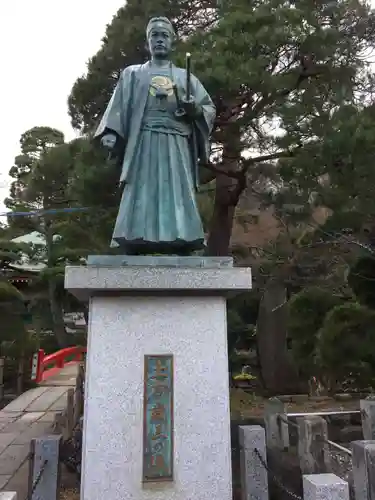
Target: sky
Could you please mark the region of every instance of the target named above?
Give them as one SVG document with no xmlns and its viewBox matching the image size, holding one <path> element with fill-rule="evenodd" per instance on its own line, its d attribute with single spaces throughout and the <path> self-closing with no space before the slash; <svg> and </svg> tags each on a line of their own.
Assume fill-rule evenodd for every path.
<svg viewBox="0 0 375 500">
<path fill-rule="evenodd" d="M 125 4 L 125 0 L 65 0 L 61 2 L 50 0 L 0 0 L 0 108 L 1 112 L 0 127 L 0 211 L 4 211 L 3 199 L 8 195 L 10 180 L 7 173 L 13 164 L 15 156 L 20 152 L 19 140 L 22 133 L 35 126 L 50 126 L 63 131 L 68 140 L 76 136 L 70 124 L 67 108 L 67 99 L 75 80 L 85 72 L 88 59 L 95 54 L 101 45 L 101 40 L 105 33 L 105 28 L 120 7 Z"/>
</svg>

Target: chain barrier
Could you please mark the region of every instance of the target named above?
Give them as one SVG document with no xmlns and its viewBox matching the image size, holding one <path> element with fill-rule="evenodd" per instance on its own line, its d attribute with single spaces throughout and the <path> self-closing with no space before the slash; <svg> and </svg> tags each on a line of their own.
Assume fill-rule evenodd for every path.
<svg viewBox="0 0 375 500">
<path fill-rule="evenodd" d="M 269 474 L 269 475 L 271 479 L 281 490 L 287 494 L 292 498 L 296 500 L 303 500 L 303 497 L 293 492 L 284 485 L 280 479 L 276 476 L 274 472 L 270 470 L 263 458 L 258 449 L 254 448 L 254 452 L 261 464 Z"/>
<path fill-rule="evenodd" d="M 82 428 L 79 422 L 74 429 L 71 437 L 62 444 L 60 455 L 60 459 L 71 473 L 77 474 L 78 478 L 80 478 L 81 474 L 82 444 Z"/>
<path fill-rule="evenodd" d="M 46 468 L 46 466 L 48 462 L 48 460 L 44 460 L 44 461 L 32 485 L 31 490 L 28 494 L 25 500 L 32 500 L 33 495 L 41 479 Z"/>
<path fill-rule="evenodd" d="M 298 424 L 292 421 L 287 417 L 285 419 L 282 415 L 278 415 L 278 417 L 279 421 L 280 421 L 287 424 L 288 425 L 297 429 L 299 428 Z"/>
</svg>

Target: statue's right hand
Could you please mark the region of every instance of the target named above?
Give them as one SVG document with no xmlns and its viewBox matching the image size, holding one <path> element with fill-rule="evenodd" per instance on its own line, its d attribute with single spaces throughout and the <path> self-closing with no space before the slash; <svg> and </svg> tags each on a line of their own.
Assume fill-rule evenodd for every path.
<svg viewBox="0 0 375 500">
<path fill-rule="evenodd" d="M 116 139 L 117 141 L 116 135 L 112 134 L 108 133 L 110 134 L 105 134 L 101 139 L 101 144 L 106 148 L 112 151 L 116 144 Z"/>
</svg>

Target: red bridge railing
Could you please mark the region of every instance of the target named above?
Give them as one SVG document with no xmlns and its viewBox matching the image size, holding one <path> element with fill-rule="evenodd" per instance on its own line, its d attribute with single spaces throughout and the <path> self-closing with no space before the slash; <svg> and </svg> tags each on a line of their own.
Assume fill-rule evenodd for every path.
<svg viewBox="0 0 375 500">
<path fill-rule="evenodd" d="M 46 355 L 43 349 L 41 349 L 34 354 L 32 362 L 31 379 L 37 383 L 39 383 L 59 373 L 65 366 L 82 361 L 86 352 L 86 347 L 75 346 L 62 349 L 52 354 Z"/>
</svg>

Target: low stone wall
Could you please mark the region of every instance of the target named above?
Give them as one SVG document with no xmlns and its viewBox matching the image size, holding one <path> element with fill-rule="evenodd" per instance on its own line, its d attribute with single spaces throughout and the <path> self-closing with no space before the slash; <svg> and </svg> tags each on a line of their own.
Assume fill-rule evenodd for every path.
<svg viewBox="0 0 375 500">
<path fill-rule="evenodd" d="M 315 500 L 349 500 L 349 487 L 347 482 L 333 473 L 316 472 L 312 474 L 301 474 L 309 461 L 307 457 L 298 452 L 298 461 L 291 463 L 291 455 L 281 450 L 266 448 L 266 434 L 264 428 L 260 426 L 241 426 L 239 429 L 241 477 L 242 481 L 242 498 L 246 500 L 288 500 L 292 499 Z M 314 455 L 314 445 L 309 452 Z M 310 464 L 314 469 L 316 464 Z M 363 500 L 359 496 L 357 500 Z"/>
</svg>

